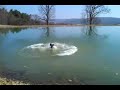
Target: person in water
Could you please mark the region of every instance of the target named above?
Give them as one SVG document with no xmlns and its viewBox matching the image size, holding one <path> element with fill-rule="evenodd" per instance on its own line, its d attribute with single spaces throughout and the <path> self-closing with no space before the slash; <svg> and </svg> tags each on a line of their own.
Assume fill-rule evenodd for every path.
<svg viewBox="0 0 120 90">
<path fill-rule="evenodd" d="M 54 44 L 50 43 L 50 48 L 54 50 L 57 50 L 57 48 Z"/>
<path fill-rule="evenodd" d="M 50 48 L 53 48 L 54 44 L 50 43 Z"/>
</svg>

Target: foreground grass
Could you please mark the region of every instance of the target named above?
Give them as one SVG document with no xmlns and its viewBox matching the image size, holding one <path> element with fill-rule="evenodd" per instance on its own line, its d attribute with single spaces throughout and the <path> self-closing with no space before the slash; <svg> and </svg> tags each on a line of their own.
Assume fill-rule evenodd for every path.
<svg viewBox="0 0 120 90">
<path fill-rule="evenodd" d="M 42 81 L 38 80 L 40 81 L 36 80 L 31 80 L 26 77 L 24 77 L 24 74 L 27 72 L 23 71 L 12 71 L 8 69 L 4 69 L 6 70 L 0 71 L 0 85 L 85 85 L 85 83 L 80 81 L 80 79 L 78 78 L 73 77 L 75 78 L 66 78 L 63 76 L 58 77 L 55 81 L 54 77 L 52 80 L 52 76 L 51 74 L 47 74 L 51 77 L 51 79 L 46 80 Z"/>
<path fill-rule="evenodd" d="M 0 85 L 86 85 L 86 84 L 81 82 L 80 84 L 80 82 L 71 80 L 72 79 L 67 80 L 63 80 L 57 81 L 52 80 L 44 82 L 38 84 L 37 82 L 37 84 L 33 83 L 35 84 L 31 83 L 33 84 L 27 83 L 25 83 L 21 81 L 8 79 L 6 78 L 1 78 L 0 76 Z"/>
<path fill-rule="evenodd" d="M 0 76 L 0 85 L 31 85 L 28 83 L 24 83 L 21 81 L 13 80 L 5 78 L 1 78 Z"/>
</svg>

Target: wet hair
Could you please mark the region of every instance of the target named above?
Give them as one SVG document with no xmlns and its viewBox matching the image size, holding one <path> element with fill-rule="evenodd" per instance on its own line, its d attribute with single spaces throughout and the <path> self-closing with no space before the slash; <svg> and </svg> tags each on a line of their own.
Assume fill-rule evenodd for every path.
<svg viewBox="0 0 120 90">
<path fill-rule="evenodd" d="M 50 48 L 53 48 L 54 44 L 50 43 Z"/>
</svg>

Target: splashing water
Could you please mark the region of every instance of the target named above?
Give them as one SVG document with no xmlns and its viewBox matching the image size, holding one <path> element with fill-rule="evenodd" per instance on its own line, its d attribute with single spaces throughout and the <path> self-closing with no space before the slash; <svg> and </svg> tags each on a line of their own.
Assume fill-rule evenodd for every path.
<svg viewBox="0 0 120 90">
<path fill-rule="evenodd" d="M 78 49 L 76 49 L 78 48 L 72 45 L 66 45 L 68 44 L 54 42 L 54 44 L 53 48 L 50 48 L 50 43 L 43 44 L 45 43 L 34 44 L 26 47 L 21 50 L 21 54 L 25 56 L 38 57 L 45 55 L 56 56 L 62 56 L 71 55 L 75 53 L 75 51 L 76 53 Z"/>
</svg>

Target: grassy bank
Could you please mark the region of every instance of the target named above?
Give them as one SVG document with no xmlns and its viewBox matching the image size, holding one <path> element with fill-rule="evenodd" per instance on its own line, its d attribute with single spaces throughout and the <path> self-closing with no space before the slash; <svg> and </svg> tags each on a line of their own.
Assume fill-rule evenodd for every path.
<svg viewBox="0 0 120 90">
<path fill-rule="evenodd" d="M 37 84 L 33 83 L 32 84 L 28 83 L 25 83 L 21 81 L 17 80 L 13 80 L 5 78 L 1 78 L 0 76 L 0 85 L 87 85 L 84 83 L 77 81 L 79 80 L 74 81 L 76 80 L 67 79 L 69 80 L 66 79 L 65 81 L 65 79 L 57 81 L 52 80 L 50 81 L 42 82 L 38 84 L 37 82 Z"/>
<path fill-rule="evenodd" d="M 24 83 L 21 81 L 13 80 L 5 78 L 0 77 L 0 85 L 31 85 L 28 83 Z"/>
<path fill-rule="evenodd" d="M 18 28 L 22 27 L 20 28 L 31 27 L 48 27 L 46 26 L 52 27 L 56 27 L 56 26 L 60 27 L 61 26 L 61 27 L 66 26 L 120 26 L 120 25 L 81 25 L 73 24 L 75 25 L 0 25 L 0 28 Z"/>
<path fill-rule="evenodd" d="M 71 79 L 62 79 L 57 81 L 53 80 L 49 80 L 44 82 L 38 83 L 25 83 L 22 81 L 9 79 L 1 77 L 0 78 L 0 85 L 87 85 L 84 83 L 79 81 L 79 78 L 78 80 L 76 79 L 77 80 Z"/>
<path fill-rule="evenodd" d="M 4 69 L 6 70 L 1 71 L 3 70 L 0 71 L 0 85 L 30 85 L 32 84 L 28 83 L 28 81 L 23 80 L 25 79 L 20 79 L 22 78 L 22 74 L 19 74 L 22 72 L 12 71 L 8 69 Z"/>
<path fill-rule="evenodd" d="M 51 74 L 48 74 L 48 76 L 51 77 L 46 80 L 40 80 L 39 77 L 37 81 L 35 78 L 35 80 L 31 78 L 31 79 L 26 77 L 26 75 L 25 77 L 26 71 L 22 70 L 20 71 L 12 70 L 5 68 L 1 70 L 0 71 L 0 85 L 86 85 L 88 84 L 79 78 L 77 77 L 69 77 L 59 76 L 55 79 Z"/>
</svg>

